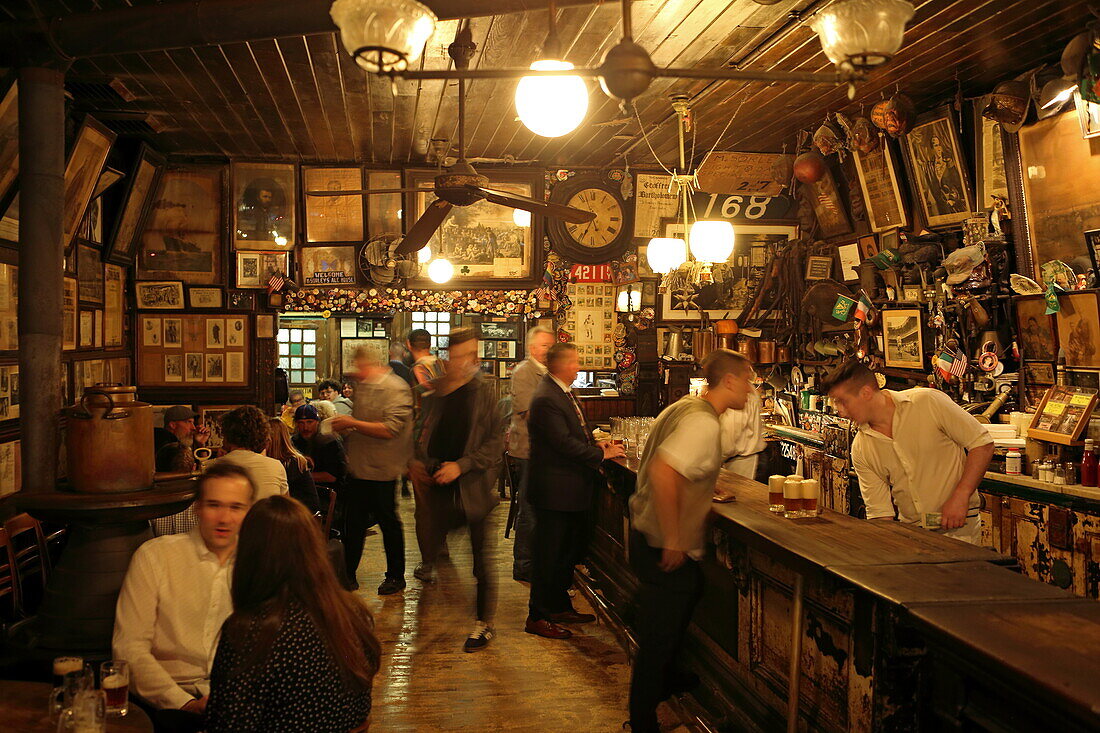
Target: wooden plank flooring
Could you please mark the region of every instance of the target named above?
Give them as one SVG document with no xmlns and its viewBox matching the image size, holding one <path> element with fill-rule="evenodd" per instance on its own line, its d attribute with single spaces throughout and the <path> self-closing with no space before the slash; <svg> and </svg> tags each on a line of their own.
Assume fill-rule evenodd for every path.
<svg viewBox="0 0 1100 733">
<path fill-rule="evenodd" d="M 385 567 L 380 533 L 368 536 L 358 575 L 361 593 L 375 613 L 377 632 L 383 647 L 384 665 L 374 684 L 371 730 L 392 733 L 411 731 L 564 731 L 587 733 L 618 731 L 625 720 L 630 671 L 628 659 L 607 627 L 596 623 L 574 627 L 575 637 L 566 641 L 550 641 L 523 632 L 529 588 L 511 579 L 513 540 L 502 538 L 508 504 L 502 503 L 491 515 L 495 545 L 490 552 L 498 574 L 498 602 L 494 627 L 497 635 L 485 651 L 463 653 L 462 645 L 473 624 L 474 589 L 468 536 L 460 531 L 449 536 L 451 559 L 439 565 L 436 585 L 426 587 L 412 576 L 418 555 L 414 533 L 412 498 L 402 498 L 400 507 L 405 528 L 408 586 L 403 593 L 385 597 L 375 595 Z M 579 596 L 575 602 L 578 610 L 591 611 Z"/>
</svg>

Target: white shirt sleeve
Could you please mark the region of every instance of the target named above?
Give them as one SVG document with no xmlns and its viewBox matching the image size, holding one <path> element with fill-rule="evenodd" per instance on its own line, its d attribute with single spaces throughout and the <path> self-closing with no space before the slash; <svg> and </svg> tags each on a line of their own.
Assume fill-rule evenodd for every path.
<svg viewBox="0 0 1100 733">
<path fill-rule="evenodd" d="M 132 671 L 131 680 L 134 692 L 157 708 L 168 709 L 179 709 L 195 697 L 182 689 L 152 654 L 152 647 L 158 608 L 158 570 L 148 544 L 136 550 L 124 579 L 117 603 L 112 645 L 115 658 L 127 660 Z"/>
<path fill-rule="evenodd" d="M 697 481 L 716 471 L 721 461 L 719 422 L 715 417 L 701 413 L 697 413 L 685 417 L 675 431 L 666 438 L 658 449 L 661 456 L 674 470 L 689 481 Z"/>
<path fill-rule="evenodd" d="M 853 442 L 851 454 L 853 467 L 856 472 L 861 494 L 865 504 L 868 519 L 891 518 L 895 517 L 895 511 L 888 482 L 888 477 L 877 467 L 863 449 L 862 442 L 867 439 L 861 435 L 857 435 Z"/>
<path fill-rule="evenodd" d="M 989 432 L 970 414 L 957 404 L 946 394 L 938 390 L 928 389 L 925 397 L 928 401 L 931 411 L 944 434 L 965 450 L 970 450 L 993 442 Z"/>
</svg>

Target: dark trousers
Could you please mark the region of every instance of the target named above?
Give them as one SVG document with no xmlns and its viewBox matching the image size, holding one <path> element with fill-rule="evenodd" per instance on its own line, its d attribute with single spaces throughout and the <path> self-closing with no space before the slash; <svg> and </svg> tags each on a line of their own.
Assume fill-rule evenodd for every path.
<svg viewBox="0 0 1100 733">
<path fill-rule="evenodd" d="M 405 572 L 405 559 L 403 527 L 396 508 L 396 480 L 377 481 L 349 478 L 341 495 L 346 498 L 344 541 L 348 574 L 349 578 L 354 581 L 363 550 L 366 533 L 372 519 L 378 524 L 382 534 L 387 563 L 386 578 L 404 579 Z"/>
<path fill-rule="evenodd" d="M 667 573 L 658 567 L 663 552 L 649 545 L 641 533 L 632 530 L 630 540 L 631 563 L 640 582 L 637 597 L 636 629 L 638 648 L 633 665 L 629 702 L 631 728 L 636 733 L 656 733 L 659 729 L 656 710 L 660 702 L 668 697 L 670 686 L 677 672 L 676 659 L 695 607 L 701 597 L 703 586 L 702 572 L 697 562 L 689 558 L 676 570 Z"/>
<path fill-rule="evenodd" d="M 487 517 L 472 521 L 464 515 L 457 483 L 446 486 L 430 485 L 422 490 L 420 497 L 423 501 L 423 511 L 418 521 L 424 520 L 424 544 L 422 548 L 424 564 L 432 565 L 437 560 L 449 531 L 464 525 L 468 526 L 473 564 L 473 573 L 477 583 L 475 609 L 477 619 L 488 623 L 492 621 L 496 605 L 496 578 L 493 563 L 488 559 L 496 534 L 487 530 Z"/>
<path fill-rule="evenodd" d="M 568 512 L 535 508 L 535 528 L 532 550 L 533 557 L 529 614 L 533 620 L 549 620 L 552 615 L 574 610 L 567 592 L 572 584 L 574 566 L 584 554 L 587 544 L 588 512 L 582 511 Z"/>
<path fill-rule="evenodd" d="M 516 465 L 516 472 L 519 476 L 518 485 L 513 489 L 516 493 L 516 513 L 514 527 L 513 566 L 513 579 L 531 581 L 533 552 L 532 547 L 535 521 L 534 510 L 527 500 L 529 477 L 529 459 L 509 457 Z"/>
</svg>

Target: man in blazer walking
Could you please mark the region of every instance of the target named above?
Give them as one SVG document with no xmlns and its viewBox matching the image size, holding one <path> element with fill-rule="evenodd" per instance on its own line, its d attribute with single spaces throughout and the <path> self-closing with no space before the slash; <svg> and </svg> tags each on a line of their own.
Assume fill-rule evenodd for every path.
<svg viewBox="0 0 1100 733">
<path fill-rule="evenodd" d="M 595 616 L 575 612 L 568 595 L 574 565 L 586 542 L 586 517 L 592 506 L 595 492 L 603 478 L 600 469 L 602 460 L 624 455 L 622 446 L 595 442 L 587 428 L 583 414 L 571 388 L 580 368 L 576 346 L 559 342 L 551 347 L 547 356 L 548 373 L 537 388 L 531 402 L 528 424 L 530 437 L 529 501 L 536 515 L 529 614 L 525 627 L 526 632 L 553 639 L 567 639 L 573 634 L 559 624 L 591 622 Z"/>
</svg>

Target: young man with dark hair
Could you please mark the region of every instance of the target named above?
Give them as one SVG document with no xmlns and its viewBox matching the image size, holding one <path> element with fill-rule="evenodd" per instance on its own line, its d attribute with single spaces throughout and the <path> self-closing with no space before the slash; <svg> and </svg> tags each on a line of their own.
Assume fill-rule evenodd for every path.
<svg viewBox="0 0 1100 733">
<path fill-rule="evenodd" d="M 469 527 L 474 574 L 477 579 L 476 624 L 463 645 L 466 652 L 482 650 L 494 636 L 491 625 L 495 604 L 495 580 L 488 550 L 494 536 L 487 526 L 487 516 L 499 501 L 496 485 L 503 449 L 503 435 L 494 390 L 479 369 L 477 337 L 472 329 L 462 328 L 451 333 L 445 374 L 431 382 L 431 389 L 424 394 L 415 437 L 415 456 L 408 466 L 420 501 L 425 507 L 417 522 L 425 521 L 423 562 L 417 573 L 418 579 L 431 578 L 433 565 L 448 530 L 464 524 Z"/>
<path fill-rule="evenodd" d="M 212 465 L 230 464 L 238 466 L 246 471 L 256 489 L 258 500 L 277 494 L 286 495 L 290 491 L 285 468 L 278 460 L 264 455 L 269 441 L 268 418 L 256 406 L 246 405 L 234 409 L 223 415 L 221 425 L 226 454 L 212 463 Z"/>
<path fill-rule="evenodd" d="M 302 404 L 295 412 L 294 417 L 295 431 L 291 439 L 295 448 L 313 461 L 312 477 L 316 483 L 338 491 L 342 491 L 347 471 L 347 456 L 342 440 L 336 434 L 323 434 L 319 432 L 320 416 L 315 406 Z"/>
<path fill-rule="evenodd" d="M 326 400 L 332 403 L 338 415 L 351 415 L 353 411 L 353 402 L 342 394 L 342 385 L 334 380 L 323 380 L 318 385 L 318 391 L 319 399 Z"/>
<path fill-rule="evenodd" d="M 413 364 L 411 371 L 414 379 L 414 385 L 425 389 L 431 381 L 444 375 L 443 366 L 439 359 L 431 353 L 431 335 L 426 329 L 413 329 L 409 334 L 406 342 Z"/>
<path fill-rule="evenodd" d="M 638 469 L 636 490 L 629 503 L 631 516 L 630 556 L 639 580 L 637 620 L 638 651 L 634 661 L 630 693 L 630 725 L 634 733 L 656 733 L 659 729 L 656 711 L 660 702 L 675 692 L 690 689 L 698 680 L 690 673 L 676 670 L 675 662 L 694 609 L 702 593 L 702 572 L 697 562 L 706 552 L 706 525 L 722 455 L 719 418 L 727 409 L 743 409 L 752 391 L 753 368 L 747 359 L 728 349 L 717 349 L 704 357 L 701 366 L 708 387 L 702 396 L 686 396 L 662 411 L 652 428 Z"/>
<path fill-rule="evenodd" d="M 595 442 L 587 427 L 582 410 L 571 390 L 580 368 L 577 350 L 573 344 L 555 343 L 547 352 L 547 375 L 542 379 L 531 400 L 529 417 L 530 443 L 529 501 L 535 512 L 535 522 L 529 615 L 525 624 L 525 632 L 553 639 L 568 639 L 573 633 L 558 624 L 585 623 L 596 620 L 594 615 L 579 613 L 574 609 L 568 593 L 577 559 L 583 557 L 587 542 L 587 519 L 602 478 L 600 470 L 603 460 L 624 455 L 622 446 Z"/>
<path fill-rule="evenodd" d="M 945 535 L 979 545 L 981 526 L 977 489 L 994 451 L 992 438 L 979 422 L 938 389 L 920 388 L 898 391 L 881 389 L 874 374 L 858 360 L 847 360 L 824 380 L 820 389 L 829 395 L 839 414 L 859 426 L 850 451 L 869 519 L 895 519 L 916 526 L 943 530 Z"/>
<path fill-rule="evenodd" d="M 209 692 L 209 669 L 221 625 L 231 613 L 230 584 L 237 539 L 241 524 L 257 493 L 246 470 L 229 463 L 212 466 L 200 479 L 195 509 L 199 524 L 191 532 L 154 538 L 141 545 L 132 558 L 117 601 L 112 654 L 130 663 L 132 691 L 148 706 L 156 710 L 203 712 Z"/>
</svg>

